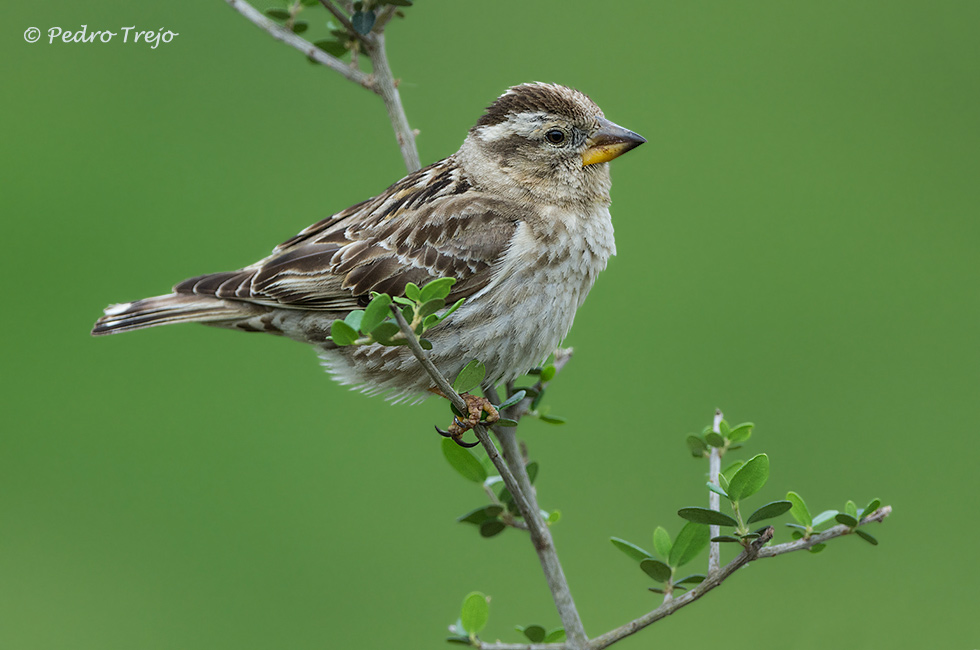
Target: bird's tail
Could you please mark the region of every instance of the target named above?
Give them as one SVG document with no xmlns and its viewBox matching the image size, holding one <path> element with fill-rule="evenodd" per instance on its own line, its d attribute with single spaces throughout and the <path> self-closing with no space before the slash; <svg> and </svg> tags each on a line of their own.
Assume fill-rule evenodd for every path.
<svg viewBox="0 0 980 650">
<path fill-rule="evenodd" d="M 220 321 L 233 321 L 250 315 L 249 309 L 243 309 L 244 305 L 233 302 L 205 296 L 178 294 L 174 293 L 121 304 L 111 305 L 104 310 L 105 315 L 96 322 L 92 331 L 92 335 L 103 335 L 134 330 L 168 324 L 190 322 L 213 323 Z"/>
</svg>

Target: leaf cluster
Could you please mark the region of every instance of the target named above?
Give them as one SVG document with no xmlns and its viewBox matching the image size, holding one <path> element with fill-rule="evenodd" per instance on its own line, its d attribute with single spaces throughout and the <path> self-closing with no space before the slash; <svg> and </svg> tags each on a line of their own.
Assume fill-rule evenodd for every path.
<svg viewBox="0 0 980 650">
<path fill-rule="evenodd" d="M 348 28 L 341 27 L 329 20 L 324 23 L 329 36 L 312 42 L 316 47 L 337 58 L 341 58 L 349 53 L 358 51 L 360 47 L 359 36 L 365 36 L 371 33 L 376 24 L 379 11 L 387 6 L 398 7 L 408 7 L 413 5 L 413 0 L 364 0 L 352 3 L 352 11 L 348 17 Z M 305 9 L 321 5 L 321 0 L 287 0 L 281 6 L 268 7 L 263 14 L 275 20 L 297 35 L 302 34 L 311 27 L 308 21 L 298 19 L 298 15 Z M 401 17 L 405 16 L 399 9 L 394 15 Z M 316 63 L 315 59 L 309 58 L 311 62 Z"/>
<path fill-rule="evenodd" d="M 489 606 L 490 598 L 480 592 L 471 592 L 463 600 L 457 622 L 448 627 L 452 635 L 445 640 L 451 643 L 472 646 L 479 646 L 478 635 L 485 627 L 489 618 Z M 562 643 L 566 637 L 563 627 L 549 630 L 537 623 L 524 626 L 515 626 L 516 631 L 520 632 L 530 643 Z"/>
<path fill-rule="evenodd" d="M 671 540 L 669 533 L 662 527 L 658 526 L 653 533 L 653 546 L 661 559 L 635 544 L 616 537 L 609 538 L 613 545 L 629 557 L 639 563 L 639 568 L 656 582 L 663 583 L 664 587 L 650 587 L 650 591 L 657 593 L 672 593 L 675 588 L 686 589 L 703 581 L 706 576 L 702 574 L 693 574 L 680 578 L 676 578 L 677 569 L 691 562 L 709 543 L 709 529 L 688 521 L 682 528 L 675 539 Z"/>
<path fill-rule="evenodd" d="M 407 284 L 403 298 L 372 292 L 371 300 L 363 310 L 353 310 L 342 320 L 333 321 L 328 339 L 338 346 L 378 344 L 389 346 L 408 345 L 408 340 L 395 321 L 390 309 L 393 304 L 397 305 L 416 336 L 420 337 L 426 331 L 442 322 L 462 304 L 464 299 L 459 300 L 447 309 L 445 301 L 456 279 L 450 278 L 439 278 L 419 287 L 413 283 Z M 432 348 L 431 342 L 424 338 L 418 338 L 420 345 L 427 350 Z"/>
<path fill-rule="evenodd" d="M 481 536 L 489 538 L 498 535 L 508 527 L 523 527 L 522 517 L 512 495 L 486 455 L 481 453 L 481 458 L 471 450 L 458 445 L 449 439 L 445 439 L 442 444 L 443 453 L 447 461 L 459 474 L 469 481 L 480 484 L 490 500 L 489 504 L 481 506 L 457 517 L 458 522 L 471 524 L 477 526 Z M 533 461 L 524 465 L 532 485 L 536 479 L 539 471 L 539 464 Z M 542 512 L 543 517 L 549 525 L 557 522 L 561 518 L 558 510 L 550 512 Z"/>
</svg>

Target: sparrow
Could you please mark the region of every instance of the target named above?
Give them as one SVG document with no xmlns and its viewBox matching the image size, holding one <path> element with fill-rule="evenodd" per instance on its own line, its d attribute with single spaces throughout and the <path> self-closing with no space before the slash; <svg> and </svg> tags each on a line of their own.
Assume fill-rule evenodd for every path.
<svg viewBox="0 0 980 650">
<path fill-rule="evenodd" d="M 487 370 L 485 386 L 511 381 L 543 362 L 570 331 L 575 314 L 616 249 L 611 219 L 609 161 L 645 142 L 645 138 L 606 119 L 598 106 L 583 93 L 561 85 L 533 83 L 511 87 L 484 111 L 457 152 L 396 182 L 384 192 L 315 223 L 278 246 L 267 257 L 241 269 L 192 277 L 174 286 L 172 293 L 107 307 L 91 333 L 103 335 L 175 323 L 196 322 L 229 329 L 277 334 L 314 346 L 328 372 L 341 383 L 397 401 L 418 402 L 433 394 L 434 384 L 407 348 L 376 345 L 338 347 L 329 338 L 332 322 L 367 304 L 373 291 L 400 297 L 409 281 L 420 286 L 442 276 L 456 279 L 446 304 L 465 298 L 463 305 L 425 335 L 433 346 L 428 354 L 438 370 L 451 380 L 472 358 L 482 361 Z"/>
</svg>

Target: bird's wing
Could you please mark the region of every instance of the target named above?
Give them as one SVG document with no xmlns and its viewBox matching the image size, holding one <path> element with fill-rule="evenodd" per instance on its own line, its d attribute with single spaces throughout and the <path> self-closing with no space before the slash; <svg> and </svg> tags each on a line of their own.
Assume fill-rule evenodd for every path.
<svg viewBox="0 0 980 650">
<path fill-rule="evenodd" d="M 521 220 L 518 207 L 473 190 L 451 158 L 406 177 L 376 197 L 311 226 L 276 248 L 268 258 L 238 271 L 205 275 L 184 281 L 173 288 L 177 293 L 205 295 L 287 308 L 339 311 L 360 308 L 371 291 L 401 295 L 409 281 L 419 285 L 440 277 L 454 277 L 457 281 L 448 299 L 453 300 L 474 294 L 490 282 L 495 264 L 503 257 Z"/>
</svg>

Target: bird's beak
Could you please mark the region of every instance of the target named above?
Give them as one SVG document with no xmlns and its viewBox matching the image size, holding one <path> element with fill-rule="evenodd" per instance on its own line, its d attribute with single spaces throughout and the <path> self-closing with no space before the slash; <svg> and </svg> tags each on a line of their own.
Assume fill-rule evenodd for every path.
<svg viewBox="0 0 980 650">
<path fill-rule="evenodd" d="M 645 138 L 636 133 L 615 124 L 603 118 L 599 118 L 600 127 L 587 141 L 588 148 L 582 154 L 583 166 L 607 162 L 646 142 Z"/>
</svg>

